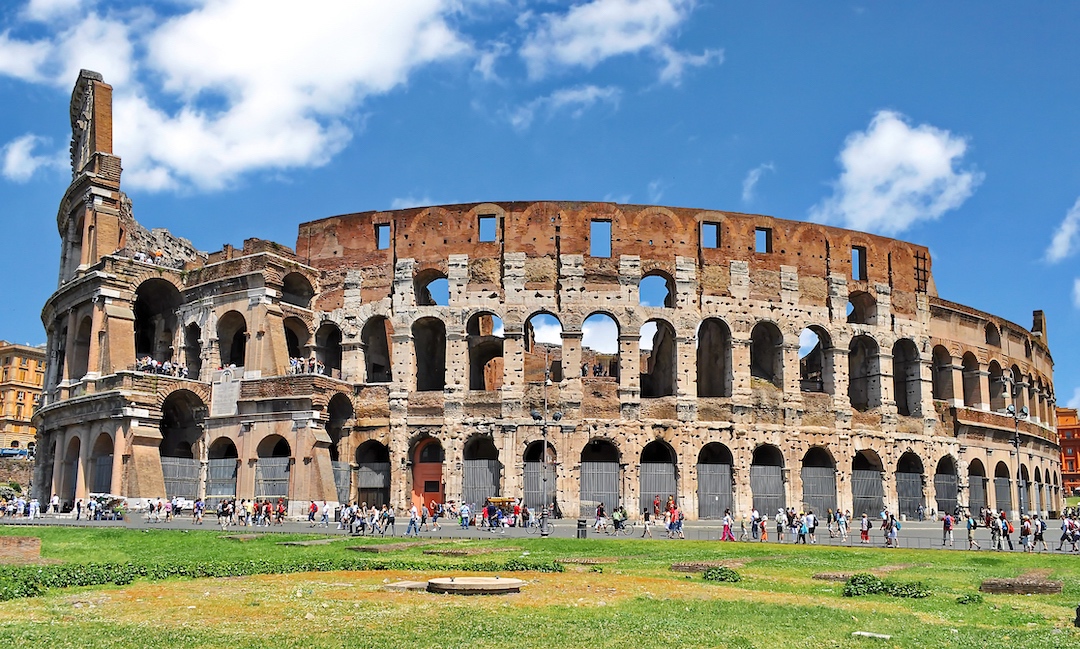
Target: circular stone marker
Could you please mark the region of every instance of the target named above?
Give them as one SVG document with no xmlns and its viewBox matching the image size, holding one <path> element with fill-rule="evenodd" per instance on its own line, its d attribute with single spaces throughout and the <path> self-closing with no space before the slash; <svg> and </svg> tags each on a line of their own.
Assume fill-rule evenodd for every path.
<svg viewBox="0 0 1080 649">
<path fill-rule="evenodd" d="M 523 580 L 511 578 L 489 577 L 448 577 L 428 580 L 427 591 L 434 593 L 441 593 L 463 595 L 496 595 L 514 593 L 518 593 L 524 584 Z"/>
</svg>

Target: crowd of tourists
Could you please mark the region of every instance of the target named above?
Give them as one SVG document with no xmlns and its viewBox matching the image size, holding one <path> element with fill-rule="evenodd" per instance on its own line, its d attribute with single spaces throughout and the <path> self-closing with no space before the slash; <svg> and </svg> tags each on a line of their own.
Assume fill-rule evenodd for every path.
<svg viewBox="0 0 1080 649">
<path fill-rule="evenodd" d="M 35 498 L 27 498 L 21 495 L 17 495 L 11 498 L 0 498 L 0 519 L 5 518 L 22 518 L 33 519 L 42 517 L 39 501 Z"/>
<path fill-rule="evenodd" d="M 185 379 L 189 378 L 189 374 L 187 366 L 180 363 L 174 363 L 168 359 L 162 363 L 148 355 L 137 360 L 135 370 L 141 372 L 164 375 Z"/>
<path fill-rule="evenodd" d="M 326 374 L 325 370 L 325 366 L 323 362 L 313 357 L 305 359 L 301 357 L 290 357 L 290 374 Z"/>
</svg>

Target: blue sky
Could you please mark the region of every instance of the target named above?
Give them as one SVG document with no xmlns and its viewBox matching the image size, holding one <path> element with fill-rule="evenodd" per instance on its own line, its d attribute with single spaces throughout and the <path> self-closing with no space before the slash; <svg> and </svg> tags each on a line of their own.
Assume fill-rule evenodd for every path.
<svg viewBox="0 0 1080 649">
<path fill-rule="evenodd" d="M 5 3 L 0 14 L 0 194 L 4 200 L 0 338 L 43 343 L 40 306 L 55 287 L 59 246 L 54 215 L 67 182 L 68 98 L 79 68 L 97 69 L 116 90 L 116 146 L 137 219 L 148 227 L 166 227 L 207 251 L 254 236 L 294 245 L 297 223 L 340 213 L 422 204 L 486 200 L 610 200 L 752 212 L 793 219 L 816 219 L 922 243 L 931 249 L 939 294 L 1030 327 L 1032 309 L 1046 310 L 1058 402 L 1080 404 L 1080 112 L 1079 4 L 1071 3 L 733 3 L 686 0 L 603 0 L 560 2 L 414 0 L 300 3 L 271 0 L 170 1 L 33 0 Z"/>
</svg>

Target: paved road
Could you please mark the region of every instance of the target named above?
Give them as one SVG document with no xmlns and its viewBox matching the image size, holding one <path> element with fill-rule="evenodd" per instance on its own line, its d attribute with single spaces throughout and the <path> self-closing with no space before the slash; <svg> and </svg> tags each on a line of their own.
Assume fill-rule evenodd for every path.
<svg viewBox="0 0 1080 649">
<path fill-rule="evenodd" d="M 195 525 L 189 515 L 168 523 L 147 522 L 143 517 L 134 517 L 124 521 L 78 521 L 68 517 L 45 517 L 33 521 L 23 518 L 0 518 L 0 535 L 5 527 L 33 525 L 95 527 L 125 527 L 137 529 L 216 529 L 216 517 L 208 516 L 204 525 Z M 904 522 L 899 534 L 901 547 L 909 548 L 942 549 L 942 532 L 940 522 L 910 522 Z M 523 529 L 508 528 L 499 533 L 471 528 L 465 531 L 456 525 L 444 524 L 440 530 L 420 532 L 421 538 L 523 538 L 529 536 Z M 317 527 L 313 529 L 305 522 L 289 521 L 280 526 L 266 527 L 229 526 L 228 533 L 325 533 L 333 535 L 345 535 L 345 531 L 336 529 L 336 524 L 331 523 L 329 528 Z M 723 526 L 717 521 L 686 521 L 684 525 L 685 538 L 695 540 L 719 540 Z M 573 538 L 576 534 L 577 520 L 563 519 L 552 522 L 553 536 L 559 538 Z M 837 545 L 860 546 L 858 530 L 845 542 L 839 538 L 831 538 L 825 528 L 819 528 L 817 543 L 823 545 Z M 1057 521 L 1050 521 L 1045 541 L 1052 552 L 1057 548 L 1060 529 Z M 951 549 L 967 550 L 966 531 L 962 526 L 954 532 L 955 541 Z M 985 552 L 990 549 L 990 533 L 985 527 L 976 531 L 976 539 Z M 883 533 L 875 529 L 871 535 L 871 547 L 884 548 Z M 616 538 L 593 530 L 590 525 L 587 532 L 588 538 Z M 403 537 L 407 522 L 399 517 L 395 536 Z M 664 539 L 666 534 L 662 528 L 653 526 L 653 538 Z M 770 523 L 768 543 L 775 543 L 775 527 Z M 638 522 L 633 538 L 641 538 L 642 528 Z M 1013 535 L 1013 546 L 1020 552 L 1018 535 Z M 785 537 L 785 542 L 790 543 L 790 538 Z"/>
</svg>

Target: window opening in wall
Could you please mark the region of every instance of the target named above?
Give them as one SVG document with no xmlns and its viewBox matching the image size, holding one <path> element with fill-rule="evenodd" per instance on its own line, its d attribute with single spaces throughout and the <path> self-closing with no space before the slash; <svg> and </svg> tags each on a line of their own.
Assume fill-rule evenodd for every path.
<svg viewBox="0 0 1080 649">
<path fill-rule="evenodd" d="M 716 318 L 708 318 L 699 325 L 696 338 L 697 393 L 699 397 L 726 397 L 731 395 L 732 371 L 731 358 L 732 346 L 730 330 L 726 323 Z"/>
<path fill-rule="evenodd" d="M 703 222 L 701 225 L 701 244 L 702 248 L 707 248 L 714 249 L 720 247 L 721 235 L 720 224 L 713 222 Z"/>
<path fill-rule="evenodd" d="M 852 246 L 852 252 L 851 265 L 852 279 L 858 281 L 864 281 L 867 279 L 866 248 L 861 246 Z"/>
<path fill-rule="evenodd" d="M 361 333 L 361 341 L 364 346 L 364 353 L 366 377 L 366 383 L 380 383 L 392 381 L 391 358 L 391 336 L 393 332 L 392 327 L 388 319 L 382 316 L 373 316 L 364 326 Z"/>
<path fill-rule="evenodd" d="M 828 336 L 825 331 L 814 327 L 803 329 L 800 333 L 799 341 L 800 377 L 800 390 L 806 392 L 819 392 L 832 394 L 833 390 L 833 379 L 831 345 Z"/>
<path fill-rule="evenodd" d="M 848 362 L 848 395 L 852 408 L 861 412 L 879 407 L 881 403 L 881 381 L 879 348 L 875 340 L 869 336 L 862 335 L 854 337 L 849 345 Z"/>
<path fill-rule="evenodd" d="M 425 271 L 417 275 L 414 287 L 417 306 L 449 306 L 449 287 L 447 278 L 440 271 Z"/>
<path fill-rule="evenodd" d="M 986 344 L 994 346 L 1000 347 L 1001 343 L 1000 333 L 997 327 L 992 323 L 988 323 L 985 328 L 985 338 Z"/>
<path fill-rule="evenodd" d="M 471 317 L 467 325 L 467 340 L 469 356 L 469 390 L 497 391 L 503 385 L 503 339 L 504 331 L 502 319 L 490 313 L 480 313 Z"/>
<path fill-rule="evenodd" d="M 526 384 L 543 382 L 546 374 L 554 383 L 564 378 L 561 360 L 562 346 L 562 327 L 560 321 L 551 314 L 542 312 L 533 315 L 526 321 L 524 333 L 525 343 L 524 374 Z"/>
<path fill-rule="evenodd" d="M 639 305 L 644 306 L 673 308 L 675 304 L 675 297 L 674 283 L 671 278 L 657 272 L 653 272 L 644 276 L 639 284 Z"/>
<path fill-rule="evenodd" d="M 390 245 L 390 223 L 380 223 L 374 225 L 377 249 L 382 250 L 389 249 Z"/>
<path fill-rule="evenodd" d="M 909 339 L 901 339 L 895 343 L 892 349 L 893 363 L 894 398 L 899 416 L 919 416 L 921 412 L 921 362 L 918 350 L 914 342 Z"/>
<path fill-rule="evenodd" d="M 639 344 L 640 354 L 640 374 L 641 398 L 649 398 L 671 396 L 675 395 L 677 382 L 677 352 L 674 328 L 668 322 L 661 320 L 650 320 L 641 327 Z"/>
<path fill-rule="evenodd" d="M 497 239 L 497 217 L 494 215 L 479 215 L 479 242 L 495 242 Z"/>
<path fill-rule="evenodd" d="M 445 386 L 446 356 L 446 331 L 444 323 L 436 318 L 420 318 L 412 327 L 416 364 L 416 391 L 441 391 Z"/>
<path fill-rule="evenodd" d="M 619 374 L 619 328 L 617 322 L 608 314 L 596 313 L 586 318 L 582 325 L 581 376 L 596 379 L 608 379 L 617 383 Z"/>
<path fill-rule="evenodd" d="M 778 327 L 774 324 L 767 322 L 760 322 L 752 328 L 750 352 L 751 356 L 751 376 L 770 384 L 779 389 L 783 389 L 783 337 Z"/>
<path fill-rule="evenodd" d="M 595 257 L 606 258 L 611 256 L 611 229 L 612 225 L 611 221 L 605 220 L 592 220 L 590 232 L 590 256 Z"/>
<path fill-rule="evenodd" d="M 856 291 L 849 295 L 849 300 L 847 306 L 847 322 L 854 324 L 873 324 L 876 318 L 877 312 L 877 308 L 876 301 L 873 296 L 866 292 L 862 291 Z"/>
<path fill-rule="evenodd" d="M 755 252 L 760 253 L 770 253 L 773 251 L 772 228 L 759 228 L 761 227 L 755 229 Z"/>
</svg>

